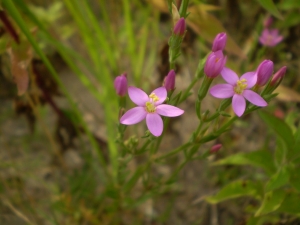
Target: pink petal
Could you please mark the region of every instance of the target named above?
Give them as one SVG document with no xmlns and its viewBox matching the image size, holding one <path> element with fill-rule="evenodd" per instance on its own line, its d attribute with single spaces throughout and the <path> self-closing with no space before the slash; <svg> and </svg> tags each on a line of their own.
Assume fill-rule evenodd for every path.
<svg viewBox="0 0 300 225">
<path fill-rule="evenodd" d="M 152 114 L 147 114 L 146 119 L 146 123 L 149 130 L 154 136 L 160 136 L 162 134 L 163 128 L 163 123 L 162 119 L 159 115 L 155 113 L 150 113 Z"/>
<path fill-rule="evenodd" d="M 135 107 L 129 110 L 120 118 L 120 122 L 121 124 L 130 125 L 138 123 L 144 119 L 145 119 L 147 113 L 144 108 L 145 107 Z"/>
<path fill-rule="evenodd" d="M 270 35 L 276 37 L 274 36 L 278 36 L 278 34 L 279 30 L 277 29 L 273 29 L 269 30 L 269 33 Z"/>
<path fill-rule="evenodd" d="M 243 114 L 245 110 L 246 106 L 246 102 L 243 96 L 241 95 L 235 94 L 232 99 L 232 106 L 235 113 L 238 117 L 241 117 Z"/>
<path fill-rule="evenodd" d="M 145 106 L 145 103 L 150 100 L 149 99 L 148 95 L 142 90 L 138 88 L 134 87 L 132 87 L 132 86 L 128 88 L 128 93 L 130 98 L 136 105 L 141 106 Z"/>
<path fill-rule="evenodd" d="M 168 117 L 174 117 L 182 115 L 184 112 L 184 111 L 174 106 L 163 104 L 160 105 L 156 107 L 156 112 L 160 115 Z"/>
<path fill-rule="evenodd" d="M 267 102 L 259 95 L 253 91 L 251 90 L 244 90 L 243 95 L 248 101 L 257 106 L 263 107 L 267 106 Z"/>
<path fill-rule="evenodd" d="M 256 84 L 257 80 L 257 76 L 256 72 L 248 72 L 244 74 L 240 77 L 240 80 L 245 79 L 247 80 L 247 89 L 250 89 L 251 88 Z"/>
<path fill-rule="evenodd" d="M 214 97 L 223 99 L 224 98 L 228 98 L 233 96 L 234 94 L 233 86 L 230 84 L 218 84 L 209 89 L 210 94 Z"/>
<path fill-rule="evenodd" d="M 163 103 L 166 99 L 167 95 L 167 91 L 165 87 L 160 87 L 158 88 L 151 92 L 153 93 L 150 94 L 154 93 L 155 93 L 155 94 L 159 99 L 159 101 L 155 102 L 155 105 L 158 105 Z"/>
<path fill-rule="evenodd" d="M 274 47 L 276 45 L 283 40 L 283 36 L 279 36 L 277 37 L 273 40 Z"/>
<path fill-rule="evenodd" d="M 235 72 L 228 68 L 224 67 L 222 71 L 221 70 L 221 74 L 224 80 L 228 83 L 232 85 L 235 85 L 237 81 L 239 78 L 237 74 Z"/>
</svg>

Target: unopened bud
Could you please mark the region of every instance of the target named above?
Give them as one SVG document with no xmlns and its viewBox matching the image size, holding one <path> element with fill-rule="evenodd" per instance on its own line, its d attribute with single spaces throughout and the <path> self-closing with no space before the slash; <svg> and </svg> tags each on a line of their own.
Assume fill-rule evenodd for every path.
<svg viewBox="0 0 300 225">
<path fill-rule="evenodd" d="M 218 76 L 224 67 L 227 59 L 223 54 L 221 50 L 218 50 L 220 51 L 210 53 L 210 54 L 207 58 L 204 68 L 204 73 L 205 73 L 207 77 L 214 78 Z"/>
<path fill-rule="evenodd" d="M 257 71 L 257 83 L 255 83 L 259 86 L 264 86 L 269 80 L 272 75 L 274 67 L 274 65 L 272 61 L 270 60 L 264 60 L 258 67 L 256 73 Z"/>
<path fill-rule="evenodd" d="M 128 86 L 127 79 L 127 74 L 125 73 L 121 75 L 116 77 L 114 81 L 114 87 L 116 91 L 116 93 L 120 96 L 125 96 L 127 93 Z"/>
<path fill-rule="evenodd" d="M 273 86 L 278 86 L 281 82 L 286 72 L 287 67 L 285 66 L 284 66 L 278 70 L 274 75 L 271 81 L 270 85 Z"/>
<path fill-rule="evenodd" d="M 223 51 L 225 47 L 227 39 L 227 37 L 226 33 L 222 32 L 223 33 L 219 33 L 215 38 L 213 42 L 212 51 L 215 52 L 220 50 Z"/>
<path fill-rule="evenodd" d="M 273 22 L 273 18 L 270 16 L 269 16 L 263 21 L 263 25 L 265 28 L 269 28 L 272 24 Z"/>
<path fill-rule="evenodd" d="M 183 17 L 179 19 L 177 23 L 176 23 L 174 27 L 174 31 L 173 31 L 175 35 L 180 35 L 180 36 L 184 35 L 186 29 L 186 25 L 185 20 Z"/>
<path fill-rule="evenodd" d="M 210 153 L 215 153 L 219 151 L 222 147 L 222 144 L 217 144 L 213 146 L 212 146 L 210 150 Z"/>
<path fill-rule="evenodd" d="M 171 70 L 166 77 L 165 77 L 163 86 L 165 87 L 167 91 L 174 90 L 175 88 L 175 71 L 173 70 Z"/>
</svg>

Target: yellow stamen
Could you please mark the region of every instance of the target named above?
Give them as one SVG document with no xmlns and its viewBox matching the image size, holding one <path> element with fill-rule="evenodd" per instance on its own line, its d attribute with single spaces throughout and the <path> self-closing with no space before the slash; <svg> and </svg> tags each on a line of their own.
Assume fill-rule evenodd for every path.
<svg viewBox="0 0 300 225">
<path fill-rule="evenodd" d="M 151 102 L 146 102 L 146 108 L 145 108 L 148 113 L 152 113 L 156 111 L 156 109 L 155 105 Z"/>
<path fill-rule="evenodd" d="M 244 93 L 243 92 L 247 87 L 247 80 L 245 79 L 241 79 L 243 80 L 238 80 L 235 87 L 234 88 L 235 93 L 240 94 Z"/>
<path fill-rule="evenodd" d="M 160 101 L 159 100 L 158 96 L 154 93 L 150 94 L 149 96 L 152 100 L 154 102 Z"/>
</svg>

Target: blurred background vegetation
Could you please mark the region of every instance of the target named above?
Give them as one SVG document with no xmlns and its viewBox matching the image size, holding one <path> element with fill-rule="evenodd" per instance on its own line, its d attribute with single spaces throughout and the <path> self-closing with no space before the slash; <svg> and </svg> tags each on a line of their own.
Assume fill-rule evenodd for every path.
<svg viewBox="0 0 300 225">
<path fill-rule="evenodd" d="M 218 138 L 216 142 L 223 144 L 223 150 L 205 160 L 192 161 L 176 177 L 177 182 L 164 183 L 164 177 L 170 175 L 180 163 L 180 155 L 168 162 L 155 164 L 150 175 L 139 180 L 134 177 L 134 171 L 144 170 L 145 155 L 133 154 L 129 157 L 120 152 L 120 138 L 118 134 L 118 99 L 113 86 L 113 79 L 126 71 L 130 85 L 138 86 L 147 92 L 161 85 L 169 70 L 168 53 L 168 39 L 172 32 L 172 18 L 168 10 L 167 1 L 157 0 L 2 0 L 0 15 L 0 61 L 1 65 L 0 84 L 0 147 L 0 224 L 6 225 L 23 224 L 201 224 L 223 225 L 230 224 L 299 224 L 300 207 L 296 202 L 294 208 L 254 219 L 250 215 L 259 204 L 256 198 L 245 197 L 215 204 L 203 200 L 231 181 L 242 179 L 265 179 L 266 175 L 260 167 L 254 169 L 245 162 L 241 167 L 219 161 L 218 167 L 211 163 L 237 152 L 247 153 L 268 148 L 275 149 L 276 135 L 270 130 L 271 124 L 264 124 L 257 114 L 248 115 L 235 123 L 231 131 Z M 284 65 L 289 68 L 283 83 L 278 90 L 279 96 L 269 105 L 268 112 L 286 122 L 292 131 L 296 131 L 299 123 L 299 93 L 300 3 L 296 0 L 266 1 L 245 0 L 189 0 L 187 31 L 182 47 L 182 53 L 176 64 L 177 80 L 176 89 L 181 90 L 187 88 L 193 77 L 199 61 L 207 55 L 215 35 L 220 32 L 227 32 L 228 40 L 225 51 L 228 56 L 227 66 L 241 74 L 246 71 L 254 70 L 263 59 L 270 59 L 275 63 L 275 72 Z M 186 110 L 185 118 L 179 118 L 169 126 L 166 137 L 158 151 L 165 152 L 186 142 L 194 126 L 195 115 L 194 110 L 195 93 L 181 106 Z M 258 40 L 263 28 L 263 21 L 269 16 L 274 17 L 273 27 L 278 29 L 284 40 L 274 48 L 263 47 Z M 126 128 L 136 136 L 126 136 L 123 145 L 132 148 L 144 144 L 137 139 L 144 135 L 143 126 Z M 209 109 L 216 108 L 215 100 L 208 99 L 204 106 Z M 175 2 L 179 7 L 181 0 Z"/>
</svg>

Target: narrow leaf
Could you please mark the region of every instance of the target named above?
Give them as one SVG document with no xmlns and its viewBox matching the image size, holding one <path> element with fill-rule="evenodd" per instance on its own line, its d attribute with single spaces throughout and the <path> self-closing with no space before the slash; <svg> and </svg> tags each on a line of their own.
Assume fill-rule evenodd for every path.
<svg viewBox="0 0 300 225">
<path fill-rule="evenodd" d="M 300 216 L 300 203 L 299 205 L 300 199 L 300 195 L 297 193 L 288 193 L 286 196 L 286 197 L 282 203 L 281 204 L 277 211 L 291 214 L 295 215 Z"/>
<path fill-rule="evenodd" d="M 267 183 L 265 188 L 266 192 L 268 192 L 273 191 L 273 190 L 278 188 L 288 183 L 289 179 L 289 175 L 290 175 L 286 167 L 282 167 L 277 173 L 273 175 Z"/>
<path fill-rule="evenodd" d="M 284 190 L 278 189 L 278 190 L 271 192 L 266 193 L 263 200 L 262 204 L 258 210 L 256 211 L 255 216 L 260 216 L 274 211 L 278 209 L 281 205 L 284 199 L 286 194 Z"/>
<path fill-rule="evenodd" d="M 262 168 L 268 173 L 270 174 L 274 173 L 276 169 L 272 159 L 272 157 L 271 153 L 265 150 L 258 150 L 260 151 L 256 151 L 248 153 L 241 153 L 235 154 L 220 160 L 214 163 L 214 165 L 249 165 L 257 167 Z"/>
<path fill-rule="evenodd" d="M 258 0 L 258 1 L 263 8 L 264 8 L 270 13 L 274 16 L 280 19 L 283 19 L 282 15 L 281 15 L 276 6 L 272 0 Z"/>
<path fill-rule="evenodd" d="M 206 201 L 212 204 L 215 204 L 226 200 L 240 197 L 245 196 L 251 196 L 256 198 L 260 198 L 259 190 L 261 190 L 261 186 L 257 183 L 255 183 L 251 181 L 246 181 L 240 180 L 229 184 L 220 190 L 216 195 L 212 196 L 206 198 Z"/>
<path fill-rule="evenodd" d="M 262 111 L 260 111 L 259 114 L 260 116 L 264 121 L 278 136 L 282 138 L 288 148 L 291 148 L 294 144 L 294 136 L 292 131 L 290 127 L 282 120 L 269 113 Z"/>
</svg>

